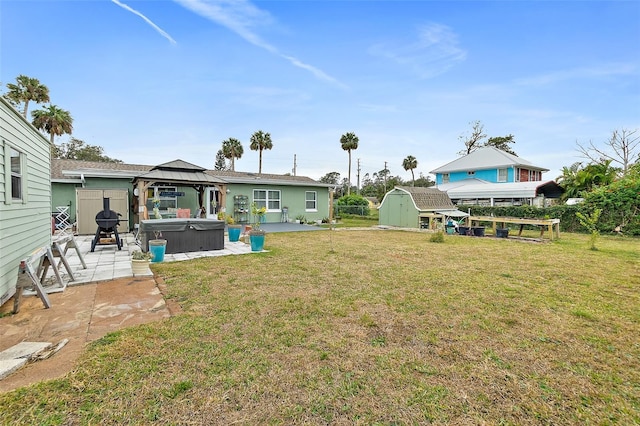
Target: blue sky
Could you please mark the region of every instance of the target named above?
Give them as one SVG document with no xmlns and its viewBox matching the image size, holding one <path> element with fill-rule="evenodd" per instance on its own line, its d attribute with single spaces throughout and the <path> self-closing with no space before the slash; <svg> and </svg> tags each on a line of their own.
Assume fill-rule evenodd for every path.
<svg viewBox="0 0 640 426">
<path fill-rule="evenodd" d="M 418 158 L 417 176 L 455 159 L 463 146 L 458 137 L 469 132 L 473 121 L 480 120 L 489 136 L 515 135 L 514 151 L 523 158 L 551 170 L 542 177 L 553 180 L 563 167 L 580 160 L 575 141 L 604 143 L 614 129 L 640 127 L 640 2 L 636 1 L 308 1 L 119 0 L 59 1 L 1 0 L 0 5 L 0 80 L 3 90 L 19 73 L 34 77 L 49 87 L 53 104 L 70 111 L 74 119 L 74 137 L 104 147 L 106 155 L 131 163 L 154 165 L 179 158 L 211 169 L 222 141 L 232 136 L 242 141 L 245 151 L 235 170 L 258 172 L 258 153 L 249 149 L 250 135 L 259 129 L 271 134 L 274 148 L 263 153 L 263 173 L 290 173 L 296 155 L 297 173 L 317 179 L 332 170 L 347 178 L 348 154 L 340 148 L 340 135 L 354 131 L 361 141 L 353 153 L 352 180 L 355 184 L 356 161 L 360 158 L 361 176 L 383 170 L 386 161 L 391 174 L 411 179 L 401 165 L 407 154 Z"/>
</svg>

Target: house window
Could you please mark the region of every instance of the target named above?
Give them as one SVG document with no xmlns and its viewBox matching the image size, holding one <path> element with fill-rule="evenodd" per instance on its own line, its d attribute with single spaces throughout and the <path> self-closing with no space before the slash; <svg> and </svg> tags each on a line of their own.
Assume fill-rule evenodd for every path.
<svg viewBox="0 0 640 426">
<path fill-rule="evenodd" d="M 168 211 L 177 209 L 177 196 L 169 196 L 165 193 L 177 193 L 177 187 L 161 186 L 153 186 L 148 189 L 147 198 L 147 208 L 149 212 L 153 211 L 154 205 L 154 198 L 160 201 L 159 211 L 166 213 Z"/>
<path fill-rule="evenodd" d="M 11 147 L 8 147 L 9 151 L 10 158 L 11 176 L 11 194 L 12 200 L 23 200 L 23 178 L 22 157 L 21 153 Z"/>
<path fill-rule="evenodd" d="M 442 183 L 449 183 L 450 181 L 450 177 L 449 173 L 445 173 L 443 174 L 442 175 Z"/>
<path fill-rule="evenodd" d="M 501 168 L 503 169 L 498 169 L 498 182 L 507 182 L 508 172 L 509 171 L 505 168 Z"/>
<path fill-rule="evenodd" d="M 306 211 L 317 211 L 317 192 L 313 191 L 306 191 L 305 194 L 305 207 Z"/>
<path fill-rule="evenodd" d="M 258 208 L 267 206 L 267 211 L 274 212 L 281 212 L 281 190 L 253 190 L 253 201 Z"/>
</svg>

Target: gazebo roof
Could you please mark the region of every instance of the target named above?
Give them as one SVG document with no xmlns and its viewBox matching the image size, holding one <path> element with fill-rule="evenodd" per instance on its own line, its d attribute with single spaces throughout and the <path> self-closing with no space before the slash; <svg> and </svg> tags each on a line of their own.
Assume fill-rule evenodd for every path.
<svg viewBox="0 0 640 426">
<path fill-rule="evenodd" d="M 182 160 L 175 160 L 154 167 L 148 172 L 136 176 L 133 180 L 134 183 L 141 180 L 146 181 L 166 182 L 178 184 L 193 185 L 223 184 L 228 182 L 220 178 L 205 173 L 206 169 Z"/>
</svg>

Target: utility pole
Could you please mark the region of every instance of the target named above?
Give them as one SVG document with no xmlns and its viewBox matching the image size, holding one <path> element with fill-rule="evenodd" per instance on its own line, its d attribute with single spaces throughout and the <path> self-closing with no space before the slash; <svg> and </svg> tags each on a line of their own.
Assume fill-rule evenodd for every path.
<svg viewBox="0 0 640 426">
<path fill-rule="evenodd" d="M 360 163 L 360 158 L 358 158 L 357 161 L 357 193 L 359 196 L 360 192 L 360 170 L 361 172 Z"/>
<path fill-rule="evenodd" d="M 385 195 L 387 191 L 387 174 L 388 176 L 387 169 L 387 161 L 385 161 L 384 166 L 384 191 Z"/>
<path fill-rule="evenodd" d="M 294 154 L 294 159 L 292 172 L 294 177 L 295 175 L 296 177 L 296 170 L 297 166 L 296 161 L 296 154 Z"/>
</svg>

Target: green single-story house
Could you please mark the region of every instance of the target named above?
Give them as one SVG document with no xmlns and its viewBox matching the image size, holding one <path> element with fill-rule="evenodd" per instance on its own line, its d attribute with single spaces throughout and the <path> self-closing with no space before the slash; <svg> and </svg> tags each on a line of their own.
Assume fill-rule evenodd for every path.
<svg viewBox="0 0 640 426">
<path fill-rule="evenodd" d="M 51 146 L 49 141 L 30 123 L 3 98 L 0 98 L 0 306 L 15 294 L 20 263 L 38 249 L 51 246 L 52 239 L 50 167 Z"/>
<path fill-rule="evenodd" d="M 438 223 L 442 224 L 445 219 L 467 217 L 466 213 L 457 210 L 448 195 L 444 192 L 434 188 L 418 187 L 405 187 L 397 186 L 385 194 L 379 209 L 379 225 L 413 228 L 434 229 Z"/>
<path fill-rule="evenodd" d="M 162 217 L 175 217 L 186 213 L 190 217 L 217 218 L 220 212 L 232 216 L 237 223 L 251 223 L 253 219 L 250 212 L 252 203 L 268 209 L 263 219 L 267 222 L 293 221 L 299 214 L 309 220 L 321 220 L 329 217 L 329 192 L 334 185 L 321 183 L 307 177 L 299 176 L 208 170 L 181 160 L 176 160 L 155 166 L 53 159 L 51 171 L 52 199 L 51 209 L 55 212 L 57 206 L 68 206 L 71 213 L 70 221 L 76 224 L 78 234 L 94 234 L 96 229 L 95 216 L 102 208 L 102 197 L 111 198 L 110 209 L 122 214 L 120 232 L 132 230 L 141 217 L 153 217 L 154 199 Z"/>
</svg>

